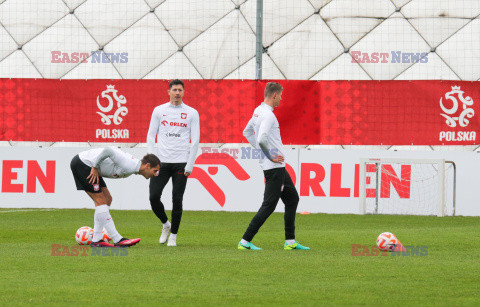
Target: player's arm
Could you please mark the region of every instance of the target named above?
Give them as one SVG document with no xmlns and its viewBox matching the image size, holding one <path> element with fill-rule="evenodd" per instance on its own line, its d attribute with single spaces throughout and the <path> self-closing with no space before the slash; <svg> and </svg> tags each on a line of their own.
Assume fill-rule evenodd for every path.
<svg viewBox="0 0 480 307">
<path fill-rule="evenodd" d="M 197 153 L 199 145 L 200 135 L 200 124 L 199 115 L 197 111 L 195 111 L 191 122 L 191 146 L 189 154 L 189 156 L 187 164 L 185 168 L 185 176 L 189 176 L 192 171 L 194 163 Z"/>
<path fill-rule="evenodd" d="M 273 162 L 278 163 L 282 163 L 285 159 L 281 156 L 272 156 L 268 140 L 268 135 L 274 124 L 274 118 L 271 116 L 267 116 L 263 118 L 262 118 L 259 129 L 258 138 L 257 140 L 260 148 L 267 158 Z"/>
<path fill-rule="evenodd" d="M 98 156 L 97 157 L 95 162 L 94 160 L 94 165 L 92 166 L 91 171 L 88 177 L 86 178 L 88 179 L 90 184 L 97 184 L 99 180 L 99 176 L 98 169 L 101 162 L 108 158 L 112 158 L 113 161 L 113 157 L 115 154 L 115 152 L 112 147 L 107 147 L 102 150 Z"/>
<path fill-rule="evenodd" d="M 252 147 L 257 148 L 256 142 L 254 129 L 253 118 L 251 118 L 243 131 L 244 138 L 245 137 L 251 145 Z"/>
<path fill-rule="evenodd" d="M 158 108 L 154 108 L 156 109 L 152 112 L 152 116 L 151 119 L 147 136 L 147 153 L 151 153 L 157 155 L 155 151 L 156 138 L 159 126 L 160 122 L 159 124 L 160 119 L 158 115 Z"/>
</svg>

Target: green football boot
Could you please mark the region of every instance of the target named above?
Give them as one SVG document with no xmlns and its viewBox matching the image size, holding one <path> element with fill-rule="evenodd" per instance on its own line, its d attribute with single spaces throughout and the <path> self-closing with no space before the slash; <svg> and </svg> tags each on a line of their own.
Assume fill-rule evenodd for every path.
<svg viewBox="0 0 480 307">
<path fill-rule="evenodd" d="M 262 250 L 262 248 L 257 247 L 253 244 L 250 242 L 249 242 L 245 245 L 240 242 L 238 244 L 238 249 L 241 250 Z"/>
<path fill-rule="evenodd" d="M 302 245 L 295 241 L 295 243 L 293 244 L 287 245 L 289 244 L 285 243 L 284 248 L 286 250 L 310 250 L 310 248 Z"/>
</svg>

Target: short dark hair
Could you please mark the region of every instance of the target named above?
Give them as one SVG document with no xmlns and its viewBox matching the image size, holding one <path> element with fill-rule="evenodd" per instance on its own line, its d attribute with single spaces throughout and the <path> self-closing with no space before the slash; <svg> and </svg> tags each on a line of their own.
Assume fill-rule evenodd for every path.
<svg viewBox="0 0 480 307">
<path fill-rule="evenodd" d="M 141 163 L 144 164 L 145 164 L 149 163 L 152 168 L 157 166 L 160 165 L 161 165 L 160 159 L 155 155 L 153 154 L 147 154 L 141 159 Z"/>
<path fill-rule="evenodd" d="M 172 80 L 169 84 L 169 90 L 175 85 L 182 85 L 183 89 L 184 87 L 184 82 L 182 80 L 178 79 L 176 79 Z"/>
<path fill-rule="evenodd" d="M 275 93 L 280 93 L 283 91 L 283 87 L 278 83 L 274 82 L 268 82 L 266 85 L 264 93 L 265 98 L 269 98 L 270 97 Z"/>
</svg>

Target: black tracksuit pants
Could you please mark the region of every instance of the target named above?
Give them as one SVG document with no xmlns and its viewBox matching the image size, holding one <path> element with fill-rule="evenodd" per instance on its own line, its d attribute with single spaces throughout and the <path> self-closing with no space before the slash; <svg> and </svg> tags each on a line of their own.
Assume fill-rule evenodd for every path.
<svg viewBox="0 0 480 307">
<path fill-rule="evenodd" d="M 251 241 L 269 216 L 273 213 L 280 198 L 281 198 L 285 206 L 285 212 L 284 216 L 285 226 L 285 240 L 295 239 L 295 216 L 297 207 L 299 200 L 299 195 L 288 173 L 285 168 L 276 168 L 264 171 L 264 174 L 266 181 L 263 203 L 259 210 L 250 223 L 243 237 L 244 240 Z"/>
<path fill-rule="evenodd" d="M 184 174 L 186 163 L 162 163 L 158 176 L 155 176 L 150 179 L 149 192 L 149 198 L 152 209 L 156 216 L 164 223 L 168 221 L 163 203 L 161 201 L 161 197 L 163 190 L 171 177 L 172 179 L 173 188 L 172 193 L 172 212 L 171 225 L 172 223 L 171 233 L 177 234 L 181 220 L 183 209 L 183 196 L 186 188 L 187 178 Z"/>
</svg>

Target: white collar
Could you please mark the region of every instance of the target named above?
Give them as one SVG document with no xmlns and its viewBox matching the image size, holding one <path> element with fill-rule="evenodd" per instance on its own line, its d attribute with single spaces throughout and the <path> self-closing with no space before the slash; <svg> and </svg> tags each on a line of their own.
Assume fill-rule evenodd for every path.
<svg viewBox="0 0 480 307">
<path fill-rule="evenodd" d="M 264 102 L 262 102 L 262 106 L 263 105 L 269 109 L 271 111 L 275 110 L 274 109 L 274 108 L 268 105 Z"/>
<path fill-rule="evenodd" d="M 172 101 L 169 101 L 169 107 L 176 108 L 182 108 L 184 104 L 182 100 L 182 103 L 179 105 L 175 105 L 170 102 Z"/>
</svg>

